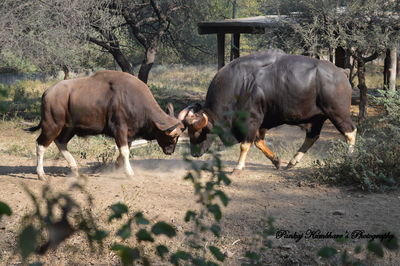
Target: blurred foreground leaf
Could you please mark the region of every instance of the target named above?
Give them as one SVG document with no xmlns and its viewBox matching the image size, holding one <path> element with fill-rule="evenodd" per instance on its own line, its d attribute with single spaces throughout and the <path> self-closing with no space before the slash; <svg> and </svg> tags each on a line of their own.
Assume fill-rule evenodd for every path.
<svg viewBox="0 0 400 266">
<path fill-rule="evenodd" d="M 161 221 L 162 222 L 158 222 L 154 225 L 153 226 L 151 230 L 155 235 L 158 235 L 163 234 L 169 237 L 170 238 L 176 236 L 176 233 L 174 228 L 170 225 L 166 223 Z"/>
<path fill-rule="evenodd" d="M 0 220 L 3 215 L 11 216 L 12 215 L 12 211 L 10 207 L 5 203 L 1 201 L 0 202 Z"/>
</svg>

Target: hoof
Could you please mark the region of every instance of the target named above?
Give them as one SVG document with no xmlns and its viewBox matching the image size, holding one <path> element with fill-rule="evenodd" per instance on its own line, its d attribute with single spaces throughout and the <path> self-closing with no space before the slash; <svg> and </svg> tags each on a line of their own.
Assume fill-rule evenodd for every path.
<svg viewBox="0 0 400 266">
<path fill-rule="evenodd" d="M 77 176 L 72 176 L 71 180 L 70 178 L 69 181 L 70 185 L 72 186 L 76 186 L 76 185 L 80 186 L 84 186 L 86 184 L 87 180 L 87 176 L 83 175 L 79 175 Z"/>
<path fill-rule="evenodd" d="M 117 169 L 121 169 L 123 166 L 123 164 L 118 162 L 117 160 L 114 164 L 114 168 Z"/>
<path fill-rule="evenodd" d="M 240 175 L 242 173 L 243 169 L 234 168 L 231 173 L 231 175 Z"/>
<path fill-rule="evenodd" d="M 272 161 L 272 162 L 278 171 L 280 169 L 281 163 L 280 159 L 277 157 Z"/>
<path fill-rule="evenodd" d="M 287 170 L 292 168 L 297 164 L 293 164 L 292 162 L 288 162 L 290 163 L 286 166 L 285 170 Z"/>
<path fill-rule="evenodd" d="M 78 169 L 79 168 L 72 168 L 71 171 L 71 175 L 74 177 L 79 177 L 80 175 Z"/>
<path fill-rule="evenodd" d="M 48 179 L 46 175 L 44 174 L 38 174 L 38 180 L 43 181 L 48 181 Z"/>
<path fill-rule="evenodd" d="M 134 178 L 135 175 L 134 172 L 130 172 L 132 173 L 125 173 L 126 177 L 130 178 Z"/>
</svg>

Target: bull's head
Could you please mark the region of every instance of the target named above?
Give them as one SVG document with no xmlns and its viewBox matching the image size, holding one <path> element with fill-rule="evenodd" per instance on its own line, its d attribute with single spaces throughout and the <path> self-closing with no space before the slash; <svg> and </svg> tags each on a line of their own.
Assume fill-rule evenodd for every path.
<svg viewBox="0 0 400 266">
<path fill-rule="evenodd" d="M 177 119 L 174 115 L 174 109 L 172 104 L 168 103 L 167 105 L 166 112 L 169 116 L 173 117 L 174 119 L 170 120 L 174 123 L 172 125 L 168 126 L 168 124 L 162 125 L 158 123 L 156 123 L 156 127 L 160 130 L 159 131 L 156 137 L 157 141 L 159 145 L 162 149 L 164 153 L 168 155 L 172 154 L 175 150 L 176 145 L 179 137 L 184 130 L 185 128 L 182 122 Z"/>
<path fill-rule="evenodd" d="M 194 105 L 189 105 L 188 107 L 181 111 L 178 117 L 188 129 L 188 134 L 190 139 L 191 155 L 195 157 L 199 157 L 205 153 L 210 147 L 212 143 L 212 130 L 213 126 L 207 114 L 203 111 L 198 103 Z"/>
</svg>

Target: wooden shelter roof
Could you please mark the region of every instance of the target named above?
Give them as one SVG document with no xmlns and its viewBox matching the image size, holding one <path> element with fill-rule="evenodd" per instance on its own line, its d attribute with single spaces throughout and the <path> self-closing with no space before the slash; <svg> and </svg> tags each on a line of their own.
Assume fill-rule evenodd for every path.
<svg viewBox="0 0 400 266">
<path fill-rule="evenodd" d="M 220 20 L 222 21 L 204 21 L 198 23 L 198 34 L 207 34 L 230 33 L 237 33 L 260 34 L 265 33 L 266 29 L 276 27 L 280 25 L 283 25 L 284 21 L 288 20 L 288 16 L 278 15 L 270 15 L 266 16 L 262 16 L 243 18 Z"/>
<path fill-rule="evenodd" d="M 232 34 L 231 60 L 240 56 L 240 34 L 244 33 L 247 34 L 264 34 L 269 29 L 284 26 L 284 22 L 289 20 L 288 16 L 278 15 L 268 15 L 266 16 L 249 17 L 245 18 L 229 19 L 218 21 L 204 21 L 198 23 L 198 33 L 202 35 L 205 34 L 217 34 L 217 45 L 218 69 L 224 66 L 225 62 L 225 34 Z"/>
</svg>

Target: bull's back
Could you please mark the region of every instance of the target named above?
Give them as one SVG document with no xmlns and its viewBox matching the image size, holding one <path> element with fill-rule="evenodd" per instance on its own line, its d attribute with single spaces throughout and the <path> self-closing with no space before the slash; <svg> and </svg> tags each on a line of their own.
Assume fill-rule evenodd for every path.
<svg viewBox="0 0 400 266">
<path fill-rule="evenodd" d="M 299 124 L 307 122 L 314 117 L 320 115 L 324 115 L 324 108 L 328 105 L 333 105 L 342 108 L 349 108 L 349 89 L 351 91 L 346 77 L 343 72 L 329 62 L 322 61 L 302 56 L 288 56 L 283 57 L 275 63 L 258 71 L 255 76 L 256 82 L 254 89 L 253 98 L 258 99 L 264 112 L 264 119 L 263 123 L 264 127 L 269 128 L 282 124 Z"/>
</svg>

